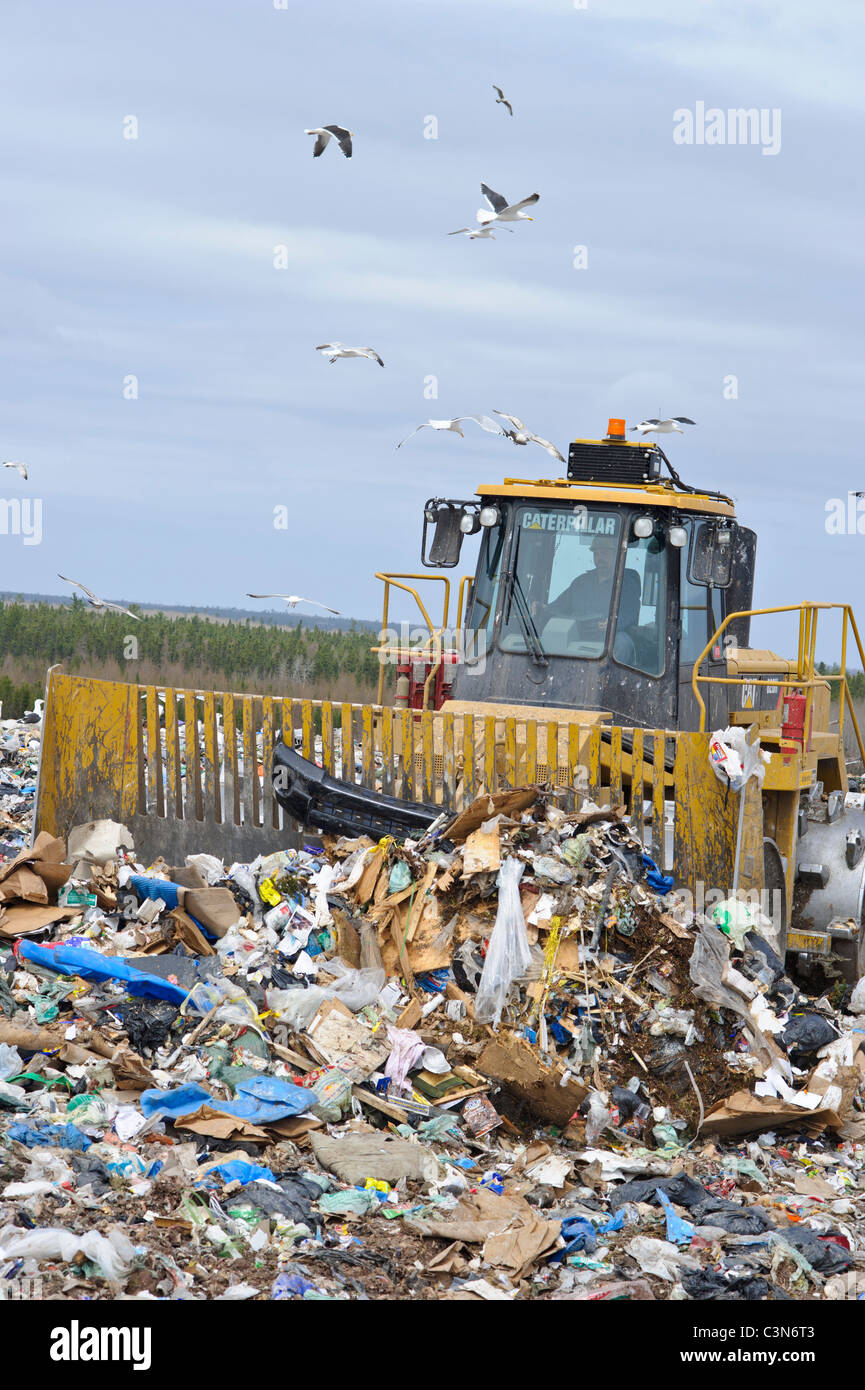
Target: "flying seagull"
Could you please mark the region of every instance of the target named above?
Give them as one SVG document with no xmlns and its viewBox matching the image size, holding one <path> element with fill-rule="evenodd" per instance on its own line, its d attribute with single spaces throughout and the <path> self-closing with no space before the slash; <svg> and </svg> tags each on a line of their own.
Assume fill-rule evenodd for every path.
<svg viewBox="0 0 865 1390">
<path fill-rule="evenodd" d="M 26 482 L 29 476 L 28 469 L 26 465 L 20 462 L 12 461 L 2 463 L 5 468 L 14 468 Z"/>
<path fill-rule="evenodd" d="M 517 417 L 495 410 L 495 412 L 511 423 L 513 429 L 501 431 L 516 445 L 526 445 L 531 442 L 538 444 L 552 456 L 561 462 L 565 461 L 558 449 L 550 442 L 529 431 L 526 425 Z"/>
<path fill-rule="evenodd" d="M 96 595 L 84 585 L 68 578 L 58 573 L 58 577 L 82 591 L 90 605 L 97 610 L 112 609 L 139 621 L 141 620 L 141 615 L 136 614 L 120 605 L 104 600 Z"/>
<path fill-rule="evenodd" d="M 332 365 L 339 358 L 367 358 L 376 360 L 380 366 L 384 368 L 384 363 L 376 351 L 370 347 L 361 348 L 344 346 L 340 341 L 316 346 L 315 350 L 328 357 Z"/>
<path fill-rule="evenodd" d="M 510 205 L 505 197 L 489 188 L 486 184 L 481 183 L 481 191 L 489 206 L 489 210 L 483 208 L 477 212 L 477 221 L 483 224 L 487 224 L 495 221 L 502 222 L 534 219 L 522 209 L 535 204 L 539 199 L 540 195 L 535 193 L 517 203 Z"/>
<path fill-rule="evenodd" d="M 484 431 L 500 434 L 506 433 L 490 417 L 486 416 L 471 415 L 447 420 L 430 420 L 419 425 L 404 439 L 397 444 L 396 448 L 400 447 L 409 439 L 422 428 L 429 427 L 435 430 L 443 431 L 450 431 L 456 433 L 461 437 L 465 437 L 460 425 L 463 421 L 471 420 L 479 424 Z"/>
<path fill-rule="evenodd" d="M 505 98 L 502 89 L 494 84 L 493 83 L 493 88 L 497 93 L 496 104 L 502 104 L 506 106 L 511 116 L 513 116 L 513 109 L 510 102 Z"/>
<path fill-rule="evenodd" d="M 258 599 L 281 599 L 286 602 L 288 608 L 292 610 L 296 608 L 299 603 L 304 603 L 321 608 L 330 613 L 339 616 L 339 611 L 331 608 L 317 601 L 301 597 L 296 595 L 274 594 L 259 594 L 247 593 L 247 597 L 252 597 Z"/>
<path fill-rule="evenodd" d="M 313 157 L 319 157 L 327 146 L 331 138 L 335 137 L 340 148 L 347 159 L 352 157 L 352 137 L 355 133 L 337 125 L 329 125 L 319 128 L 308 129 L 303 132 L 308 135 L 313 135 L 317 136 L 313 151 Z"/>
<path fill-rule="evenodd" d="M 451 235 L 466 234 L 469 239 L 496 239 L 491 227 L 486 226 L 477 228 L 463 227 L 447 234 Z M 507 227 L 504 229 L 513 234 L 513 228 Z"/>
<path fill-rule="evenodd" d="M 633 427 L 631 432 L 638 432 L 644 435 L 650 433 L 668 433 L 679 432 L 685 434 L 680 425 L 696 425 L 694 421 L 687 417 L 671 417 L 666 419 L 660 419 L 650 418 Z"/>
</svg>

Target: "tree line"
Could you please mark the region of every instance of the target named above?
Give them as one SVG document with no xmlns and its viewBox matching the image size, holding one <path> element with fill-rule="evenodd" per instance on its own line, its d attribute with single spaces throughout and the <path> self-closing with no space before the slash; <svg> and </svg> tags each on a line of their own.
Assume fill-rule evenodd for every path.
<svg viewBox="0 0 865 1390">
<path fill-rule="evenodd" d="M 291 628 L 246 620 L 237 622 L 146 612 L 137 623 L 121 613 L 96 613 L 77 596 L 67 605 L 0 601 L 0 698 L 4 717 L 18 717 L 42 693 L 44 673 L 54 663 L 62 663 L 67 672 L 135 682 L 243 689 L 261 685 L 261 693 L 307 695 L 365 701 L 374 697 L 379 669 L 377 655 L 370 650 L 376 634 L 353 624 L 347 629 L 327 630 L 301 623 Z"/>
</svg>

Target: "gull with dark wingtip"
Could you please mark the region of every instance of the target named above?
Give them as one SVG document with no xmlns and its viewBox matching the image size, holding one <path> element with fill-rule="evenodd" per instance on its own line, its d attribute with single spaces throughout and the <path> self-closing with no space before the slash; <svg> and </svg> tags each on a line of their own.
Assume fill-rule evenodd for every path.
<svg viewBox="0 0 865 1390">
<path fill-rule="evenodd" d="M 307 129 L 303 132 L 308 135 L 313 135 L 317 136 L 313 151 L 313 157 L 319 157 L 324 151 L 332 137 L 336 139 L 340 149 L 346 158 L 352 158 L 352 137 L 355 133 L 337 125 L 329 125 L 318 128 Z"/>
</svg>

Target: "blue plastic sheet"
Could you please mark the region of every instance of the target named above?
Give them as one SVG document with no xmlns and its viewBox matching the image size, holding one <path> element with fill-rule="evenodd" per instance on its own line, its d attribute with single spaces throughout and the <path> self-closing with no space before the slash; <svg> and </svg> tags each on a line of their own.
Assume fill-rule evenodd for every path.
<svg viewBox="0 0 865 1390">
<path fill-rule="evenodd" d="M 271 1295 L 272 1300 L 284 1300 L 296 1297 L 303 1297 L 307 1291 L 318 1292 L 317 1286 L 298 1273 L 294 1272 L 283 1272 L 278 1275 L 272 1286 Z"/>
<path fill-rule="evenodd" d="M 561 1234 L 566 1243 L 564 1248 L 556 1251 L 550 1258 L 549 1263 L 554 1264 L 560 1263 L 568 1255 L 580 1252 L 588 1254 L 592 1254 L 597 1248 L 597 1237 L 594 1225 L 587 1219 L 580 1217 L 571 1217 L 562 1221 Z"/>
<path fill-rule="evenodd" d="M 236 1100 L 226 1101 L 212 1095 L 199 1085 L 191 1083 L 166 1091 L 154 1089 L 143 1092 L 140 1097 L 141 1109 L 146 1116 L 156 1115 L 174 1120 L 195 1112 L 203 1105 L 221 1113 L 225 1113 L 254 1124 L 265 1124 L 306 1112 L 316 1099 L 309 1089 L 295 1086 L 278 1078 L 259 1076 L 240 1082 L 236 1088 Z"/>
<path fill-rule="evenodd" d="M 647 869 L 646 878 L 649 885 L 661 896 L 665 895 L 673 888 L 674 878 L 663 874 L 654 861 L 647 853 L 643 853 L 642 862 Z"/>
<path fill-rule="evenodd" d="M 666 1219 L 666 1235 L 668 1241 L 678 1244 L 689 1244 L 694 1234 L 694 1226 L 690 1223 L 677 1215 L 669 1198 L 662 1188 L 658 1187 L 655 1194 L 665 1213 Z M 711 1217 L 707 1218 L 711 1222 Z"/>
<path fill-rule="evenodd" d="M 86 1151 L 93 1141 L 73 1124 L 62 1125 L 15 1123 L 10 1126 L 7 1132 L 10 1139 L 16 1140 L 29 1148 L 43 1146 Z"/>
<path fill-rule="evenodd" d="M 108 957 L 90 948 L 60 944 L 54 946 L 42 945 L 23 939 L 16 946 L 16 955 L 65 976 L 77 976 L 91 981 L 118 980 L 125 985 L 128 993 L 135 996 L 161 999 L 179 1005 L 186 999 L 188 991 L 166 980 L 130 966 L 118 957 Z"/>
<path fill-rule="evenodd" d="M 202 1176 L 205 1182 L 212 1177 L 219 1176 L 226 1184 L 237 1180 L 244 1184 L 261 1179 L 276 1183 L 276 1177 L 270 1169 L 256 1164 L 237 1160 L 233 1160 L 213 1166 Z"/>
</svg>

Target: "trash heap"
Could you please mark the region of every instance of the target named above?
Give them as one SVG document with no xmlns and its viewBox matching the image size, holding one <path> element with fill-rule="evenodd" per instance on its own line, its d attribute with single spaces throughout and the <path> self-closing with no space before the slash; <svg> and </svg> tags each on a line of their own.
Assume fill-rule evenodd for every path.
<svg viewBox="0 0 865 1390">
<path fill-rule="evenodd" d="M 632 833 L 623 809 L 589 804 L 569 815 L 533 788 L 484 796 L 416 841 L 338 838 L 228 866 L 204 852 L 179 865 L 139 862 L 128 829 L 109 820 L 76 827 L 66 843 L 45 834 L 0 862 L 0 1280 L 28 1280 L 34 1297 L 173 1299 L 844 1299 L 865 1291 L 865 1118 L 862 1097 L 865 991 L 841 988 L 817 1000 L 800 995 L 773 948 L 770 922 L 734 900 L 696 918 Z"/>
<path fill-rule="evenodd" d="M 41 739 L 41 716 L 33 712 L 21 719 L 0 719 L 0 859 L 29 844 L 34 808 Z"/>
</svg>

